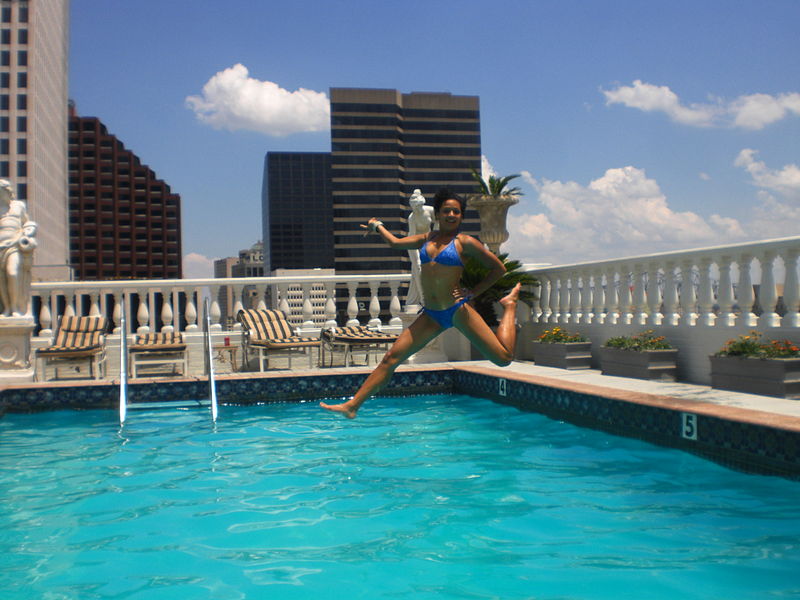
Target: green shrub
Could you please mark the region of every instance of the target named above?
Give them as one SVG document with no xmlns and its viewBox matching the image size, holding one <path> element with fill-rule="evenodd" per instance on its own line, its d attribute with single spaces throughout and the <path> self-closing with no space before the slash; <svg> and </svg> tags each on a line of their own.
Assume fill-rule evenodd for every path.
<svg viewBox="0 0 800 600">
<path fill-rule="evenodd" d="M 672 345 L 668 342 L 664 336 L 656 336 L 653 330 L 647 330 L 637 335 L 629 336 L 619 336 L 610 338 L 603 344 L 607 347 L 619 348 L 634 351 L 640 351 L 666 349 L 673 349 Z"/>
</svg>

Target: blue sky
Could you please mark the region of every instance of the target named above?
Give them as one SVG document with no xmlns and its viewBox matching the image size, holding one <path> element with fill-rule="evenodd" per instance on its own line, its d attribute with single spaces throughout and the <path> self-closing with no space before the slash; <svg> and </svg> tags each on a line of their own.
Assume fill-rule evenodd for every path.
<svg viewBox="0 0 800 600">
<path fill-rule="evenodd" d="M 502 248 L 525 262 L 565 263 L 792 235 L 800 233 L 800 6 L 797 0 L 743 1 L 469 1 L 339 1 L 195 0 L 71 0 L 70 94 L 81 116 L 96 116 L 182 197 L 185 276 L 210 276 L 210 259 L 232 255 L 261 238 L 261 187 L 264 155 L 269 151 L 327 151 L 330 147 L 326 108 L 329 87 L 372 87 L 481 96 L 482 151 L 490 168 L 500 175 L 521 173 L 522 201 L 509 212 L 510 241 Z"/>
</svg>

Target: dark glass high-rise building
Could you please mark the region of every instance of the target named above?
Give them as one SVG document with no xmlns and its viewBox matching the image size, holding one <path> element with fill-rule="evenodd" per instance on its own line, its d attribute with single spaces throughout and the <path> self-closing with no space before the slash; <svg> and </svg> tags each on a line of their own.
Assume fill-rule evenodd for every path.
<svg viewBox="0 0 800 600">
<path fill-rule="evenodd" d="M 335 266 L 337 273 L 388 273 L 409 272 L 409 260 L 406 253 L 391 250 L 375 236 L 364 237 L 360 226 L 373 216 L 382 220 L 391 231 L 400 234 L 407 231 L 408 199 L 414 189 L 420 189 L 431 205 L 435 192 L 443 187 L 464 195 L 474 192 L 473 168 L 480 171 L 481 161 L 479 98 L 475 96 L 455 96 L 448 93 L 417 93 L 403 94 L 395 90 L 332 88 L 330 92 L 331 106 L 331 172 L 334 232 Z M 463 227 L 464 232 L 475 234 L 480 230 L 476 211 L 468 210 Z"/>
<path fill-rule="evenodd" d="M 262 196 L 266 199 L 262 209 L 264 240 L 264 262 L 267 273 L 279 268 L 289 269 L 334 268 L 333 213 L 330 190 L 330 168 L 331 154 L 325 153 L 268 152 L 265 161 Z"/>
</svg>

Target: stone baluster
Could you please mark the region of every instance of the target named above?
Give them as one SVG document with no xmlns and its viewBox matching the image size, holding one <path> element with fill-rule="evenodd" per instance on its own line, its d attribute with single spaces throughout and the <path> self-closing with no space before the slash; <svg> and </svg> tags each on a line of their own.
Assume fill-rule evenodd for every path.
<svg viewBox="0 0 800 600">
<path fill-rule="evenodd" d="M 335 284 L 332 282 L 325 282 L 326 296 L 326 300 L 324 309 L 325 315 L 325 321 L 324 328 L 328 329 L 337 327 L 336 318 L 335 289 Z"/>
<path fill-rule="evenodd" d="M 389 282 L 391 298 L 389 308 L 391 317 L 389 323 L 390 326 L 395 327 L 402 327 L 402 320 L 400 317 L 402 310 L 401 303 L 399 297 L 399 289 L 400 283 L 396 281 Z"/>
<path fill-rule="evenodd" d="M 568 323 L 576 324 L 579 323 L 582 315 L 581 308 L 581 288 L 579 282 L 579 273 L 574 272 L 570 279 L 570 302 Z"/>
<path fill-rule="evenodd" d="M 258 310 L 267 310 L 267 305 L 266 301 L 268 284 L 264 283 L 255 285 L 256 291 L 256 295 L 255 308 Z M 277 303 L 277 289 L 274 285 L 270 288 L 272 289 L 271 304 L 272 304 L 271 308 L 275 308 Z"/>
<path fill-rule="evenodd" d="M 52 296 L 50 292 L 45 292 L 40 296 L 41 304 L 39 314 L 39 323 L 41 328 L 39 335 L 44 337 L 53 335 L 52 326 L 51 300 Z"/>
<path fill-rule="evenodd" d="M 550 311 L 548 323 L 558 323 L 560 318 L 560 297 L 561 291 L 560 287 L 561 283 L 560 278 L 556 277 L 551 280 L 550 303 Z"/>
<path fill-rule="evenodd" d="M 113 324 L 113 334 L 121 334 L 121 325 L 122 315 L 125 308 L 124 305 L 124 299 L 123 292 L 118 291 L 113 294 L 114 302 L 114 306 L 112 314 Z"/>
<path fill-rule="evenodd" d="M 534 322 L 541 323 L 548 323 L 549 317 L 551 313 L 550 303 L 551 285 L 552 285 L 549 277 L 544 276 L 540 276 L 540 283 L 541 281 L 539 296 L 539 302 L 540 312 Z"/>
<path fill-rule="evenodd" d="M 606 283 L 604 296 L 605 298 L 604 308 L 605 316 L 603 324 L 616 325 L 619 320 L 619 297 L 616 279 L 616 270 L 610 267 L 605 273 L 605 279 Z"/>
<path fill-rule="evenodd" d="M 786 273 L 784 283 L 784 303 L 786 312 L 781 322 L 782 326 L 787 327 L 800 327 L 800 312 L 798 312 L 800 301 L 800 284 L 798 281 L 798 256 L 800 253 L 800 248 L 791 248 L 784 254 L 784 260 Z"/>
<path fill-rule="evenodd" d="M 677 265 L 672 261 L 668 261 L 665 266 L 664 291 L 664 308 L 665 316 L 664 321 L 667 326 L 677 326 L 680 321 L 680 314 L 678 313 L 679 301 L 675 269 Z"/>
<path fill-rule="evenodd" d="M 233 314 L 232 316 L 234 320 L 233 330 L 237 331 L 241 331 L 241 324 L 238 320 L 238 315 L 240 311 L 244 310 L 244 306 L 242 301 L 242 297 L 244 290 L 244 285 L 233 285 Z"/>
<path fill-rule="evenodd" d="M 657 326 L 661 325 L 663 317 L 661 310 L 662 295 L 658 279 L 659 269 L 658 263 L 650 263 L 648 266 L 648 271 L 646 289 L 646 296 L 649 315 L 646 322 L 650 326 Z"/>
<path fill-rule="evenodd" d="M 381 322 L 379 317 L 380 313 L 380 304 L 378 296 L 379 282 L 370 282 L 369 286 L 370 290 L 370 300 L 369 307 L 370 319 L 368 323 L 370 327 L 376 328 L 381 326 Z"/>
<path fill-rule="evenodd" d="M 174 290 L 168 289 L 162 292 L 162 296 L 161 317 L 162 327 L 161 331 L 165 333 L 171 333 L 175 331 L 173 301 L 174 303 Z"/>
<path fill-rule="evenodd" d="M 569 308 L 570 298 L 569 277 L 563 276 L 560 277 L 559 296 L 560 305 L 559 308 L 559 316 L 558 321 L 561 325 L 569 322 Z"/>
<path fill-rule="evenodd" d="M 219 293 L 220 285 L 214 285 L 209 287 L 210 301 L 210 305 L 209 309 L 211 325 L 210 330 L 212 331 L 222 331 L 223 327 L 221 323 L 221 308 L 219 302 Z"/>
<path fill-rule="evenodd" d="M 605 288 L 603 284 L 603 274 L 600 270 L 593 274 L 592 299 L 592 311 L 593 315 L 592 322 L 603 324 L 605 321 L 606 315 L 605 310 Z"/>
<path fill-rule="evenodd" d="M 357 326 L 360 324 L 358 320 L 358 304 L 356 296 L 357 282 L 348 282 L 347 284 L 349 297 L 347 307 L 348 320 L 346 324 L 348 326 Z"/>
<path fill-rule="evenodd" d="M 148 291 L 140 291 L 138 295 L 139 300 L 139 304 L 137 312 L 137 320 L 138 326 L 136 330 L 137 334 L 145 334 L 150 332 L 149 319 L 150 321 L 150 315 L 148 303 Z"/>
<path fill-rule="evenodd" d="M 753 307 L 755 300 L 755 295 L 752 280 L 752 266 L 753 256 L 747 252 L 739 256 L 739 282 L 737 288 L 737 301 L 740 311 L 740 315 L 737 324 L 746 327 L 755 327 L 757 323 L 757 318 L 753 311 Z"/>
<path fill-rule="evenodd" d="M 731 327 L 735 325 L 736 320 L 736 316 L 733 312 L 733 303 L 734 301 L 731 277 L 732 257 L 728 255 L 722 255 L 717 262 L 719 273 L 719 284 L 717 298 L 717 303 L 719 307 L 719 312 L 716 325 L 720 327 Z"/>
<path fill-rule="evenodd" d="M 287 319 L 291 319 L 291 309 L 288 300 L 288 284 L 278 284 L 278 310 L 282 311 L 286 315 Z"/>
<path fill-rule="evenodd" d="M 620 313 L 620 318 L 621 324 L 627 325 L 633 323 L 632 303 L 631 274 L 627 265 L 622 265 L 620 270 L 619 291 Z"/>
<path fill-rule="evenodd" d="M 681 322 L 681 326 L 692 327 L 696 326 L 697 316 L 695 311 L 696 297 L 694 283 L 692 279 L 693 267 L 693 262 L 690 258 L 682 261 L 681 266 L 681 283 L 680 298 L 682 313 Z"/>
<path fill-rule="evenodd" d="M 769 250 L 764 252 L 761 262 L 761 266 L 762 272 L 758 295 L 759 303 L 763 312 L 758 323 L 764 327 L 776 327 L 780 326 L 780 317 L 775 311 L 777 300 L 777 293 L 774 275 L 774 263 L 776 256 L 776 251 Z"/>
<path fill-rule="evenodd" d="M 580 300 L 581 302 L 581 317 L 580 322 L 586 324 L 591 324 L 594 317 L 592 301 L 592 292 L 591 277 L 589 271 L 584 271 L 581 276 Z"/>
<path fill-rule="evenodd" d="M 186 327 L 186 331 L 195 331 L 198 329 L 197 320 L 197 308 L 195 291 L 187 288 L 186 293 L 186 298 L 185 319 L 187 324 Z"/>
<path fill-rule="evenodd" d="M 699 310 L 699 321 L 701 326 L 712 326 L 715 324 L 716 316 L 713 311 L 714 303 L 714 297 L 711 283 L 710 270 L 712 259 L 704 256 L 698 263 L 700 283 L 699 284 L 698 304 Z"/>
<path fill-rule="evenodd" d="M 634 265 L 633 276 L 633 283 L 634 287 L 633 296 L 633 305 L 634 323 L 638 325 L 646 325 L 648 321 L 646 290 L 646 284 L 645 280 L 647 273 L 642 264 L 638 263 Z"/>
<path fill-rule="evenodd" d="M 313 319 L 313 306 L 311 300 L 312 287 L 311 283 L 302 283 L 302 290 L 303 295 L 302 314 L 303 319 L 302 328 L 305 329 L 313 329 L 315 326 Z"/>
<path fill-rule="evenodd" d="M 65 300 L 64 317 L 70 317 L 75 316 L 75 309 L 74 305 L 75 299 L 75 295 L 73 291 L 69 291 L 65 293 Z"/>
<path fill-rule="evenodd" d="M 99 303 L 99 291 L 91 291 L 89 294 L 90 299 L 89 316 L 100 316 L 101 314 Z"/>
</svg>

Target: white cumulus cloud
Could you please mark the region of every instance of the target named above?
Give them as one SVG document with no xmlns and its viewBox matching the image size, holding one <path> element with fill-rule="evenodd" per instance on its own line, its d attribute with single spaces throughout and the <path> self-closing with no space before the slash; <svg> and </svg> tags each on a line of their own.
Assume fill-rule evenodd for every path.
<svg viewBox="0 0 800 600">
<path fill-rule="evenodd" d="M 527 171 L 522 176 L 537 189 L 544 212 L 537 214 L 525 214 L 509 219 L 510 240 L 504 250 L 526 262 L 549 262 L 557 264 L 652 253 L 689 247 L 722 243 L 744 235 L 741 226 L 735 219 L 715 215 L 707 219 L 691 211 L 680 212 L 671 209 L 657 182 L 647 176 L 644 170 L 631 166 L 607 170 L 603 176 L 584 185 L 571 181 L 566 182 L 534 179 Z"/>
<path fill-rule="evenodd" d="M 611 90 L 601 90 L 606 99 L 606 105 L 618 104 L 648 112 L 662 112 L 675 122 L 687 125 L 700 127 L 721 126 L 734 127 L 752 130 L 758 130 L 792 115 L 800 115 L 800 93 L 786 93 L 775 96 L 762 93 L 740 96 L 730 101 L 719 99 L 713 102 L 685 104 L 668 86 L 658 86 L 636 79 L 631 86 L 620 86 Z"/>
<path fill-rule="evenodd" d="M 219 129 L 256 131 L 272 136 L 285 136 L 293 133 L 323 131 L 329 129 L 329 101 L 326 94 L 302 88 L 295 91 L 289 91 L 270 81 L 263 81 L 250 77 L 247 67 L 237 64 L 213 75 L 203 87 L 201 95 L 187 96 L 186 105 L 193 110 L 199 120 Z"/>
<path fill-rule="evenodd" d="M 770 168 L 765 162 L 756 159 L 757 151 L 747 148 L 742 150 L 734 161 L 734 165 L 743 168 L 751 177 L 751 183 L 758 188 L 757 197 L 759 202 L 755 206 L 752 228 L 754 234 L 764 238 L 771 238 L 795 235 L 800 231 L 800 166 L 793 164 L 784 165 L 781 169 Z"/>
<path fill-rule="evenodd" d="M 215 260 L 198 253 L 193 252 L 186 254 L 183 258 L 183 277 L 186 279 L 192 279 L 213 278 L 213 261 Z"/>
</svg>

